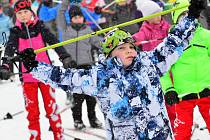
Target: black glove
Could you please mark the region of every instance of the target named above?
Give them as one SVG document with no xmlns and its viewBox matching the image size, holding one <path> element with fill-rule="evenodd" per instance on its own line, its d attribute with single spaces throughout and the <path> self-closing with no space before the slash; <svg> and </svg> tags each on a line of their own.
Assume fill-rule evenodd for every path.
<svg viewBox="0 0 210 140">
<path fill-rule="evenodd" d="M 10 71 L 9 67 L 8 67 L 4 65 L 0 66 L 0 78 L 3 80 L 8 80 L 9 79 L 11 75 L 11 71 Z"/>
<path fill-rule="evenodd" d="M 25 49 L 17 55 L 21 56 L 20 57 L 21 61 L 22 61 L 24 66 L 28 71 L 28 72 L 32 71 L 33 68 L 38 66 L 38 61 L 35 60 L 36 54 L 34 53 L 34 49 L 30 48 L 27 48 Z"/>
<path fill-rule="evenodd" d="M 94 8 L 95 13 L 97 14 L 101 14 L 102 13 L 102 9 L 104 8 L 97 6 Z"/>
<path fill-rule="evenodd" d="M 190 4 L 191 2 L 191 5 L 189 7 L 188 16 L 190 17 L 199 18 L 201 11 L 205 9 L 207 6 L 206 0 L 191 0 Z"/>
<path fill-rule="evenodd" d="M 72 60 L 71 63 L 71 68 L 77 68 L 77 64 L 76 61 Z"/>
<path fill-rule="evenodd" d="M 70 55 L 68 54 L 62 54 L 59 59 L 60 59 L 60 60 L 63 64 L 63 66 L 65 69 L 70 68 L 76 68 L 76 64 L 77 65 L 75 61 L 72 60 Z"/>
<path fill-rule="evenodd" d="M 178 95 L 176 91 L 168 91 L 167 93 L 166 91 L 165 98 L 166 103 L 167 103 L 172 106 L 173 104 L 178 103 L 179 103 L 179 100 Z"/>
</svg>

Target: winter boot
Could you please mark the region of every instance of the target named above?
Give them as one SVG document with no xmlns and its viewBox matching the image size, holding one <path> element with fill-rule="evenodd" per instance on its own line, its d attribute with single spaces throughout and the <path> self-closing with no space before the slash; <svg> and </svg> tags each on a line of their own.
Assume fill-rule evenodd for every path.
<svg viewBox="0 0 210 140">
<path fill-rule="evenodd" d="M 87 128 L 86 127 L 83 122 L 82 120 L 76 120 L 75 119 L 74 124 L 75 129 L 80 130 Z"/>
<path fill-rule="evenodd" d="M 90 126 L 93 128 L 102 128 L 102 123 L 96 118 L 92 119 L 89 119 Z"/>
</svg>

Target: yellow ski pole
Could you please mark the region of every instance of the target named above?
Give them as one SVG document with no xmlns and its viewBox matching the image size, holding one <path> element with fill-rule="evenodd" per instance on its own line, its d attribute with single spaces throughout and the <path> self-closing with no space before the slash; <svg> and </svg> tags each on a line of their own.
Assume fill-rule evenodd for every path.
<svg viewBox="0 0 210 140">
<path fill-rule="evenodd" d="M 157 13 L 144 17 L 140 18 L 130 21 L 120 24 L 110 27 L 94 32 L 93 32 L 89 34 L 83 35 L 76 38 L 71 39 L 55 44 L 39 49 L 35 50 L 35 52 L 36 54 L 47 50 L 50 49 L 51 49 L 62 46 L 68 44 L 78 41 L 86 39 L 90 37 L 95 36 L 100 34 L 105 33 L 109 31 L 115 29 L 113 28 L 118 28 L 134 24 L 135 23 L 136 23 L 147 20 L 154 17 L 167 14 L 173 11 L 175 11 L 189 6 L 190 5 L 186 5 L 182 6 L 174 8 L 164 11 Z"/>
</svg>

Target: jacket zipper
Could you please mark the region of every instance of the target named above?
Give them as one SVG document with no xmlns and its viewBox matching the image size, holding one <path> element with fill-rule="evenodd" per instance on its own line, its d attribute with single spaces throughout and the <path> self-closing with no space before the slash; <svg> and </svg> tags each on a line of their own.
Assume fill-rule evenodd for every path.
<svg viewBox="0 0 210 140">
<path fill-rule="evenodd" d="M 28 26 L 27 27 L 26 23 L 23 24 L 25 25 L 28 37 L 29 38 L 30 48 L 33 48 L 32 42 L 29 31 Z"/>
</svg>

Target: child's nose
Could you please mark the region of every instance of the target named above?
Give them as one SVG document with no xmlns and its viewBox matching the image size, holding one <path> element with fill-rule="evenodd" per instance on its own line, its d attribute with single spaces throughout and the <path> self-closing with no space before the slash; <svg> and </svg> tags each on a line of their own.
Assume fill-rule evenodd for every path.
<svg viewBox="0 0 210 140">
<path fill-rule="evenodd" d="M 127 51 L 128 54 L 132 53 L 132 51 L 133 50 L 129 49 Z"/>
<path fill-rule="evenodd" d="M 134 49 L 130 47 L 129 46 L 128 51 L 132 52 Z"/>
</svg>

